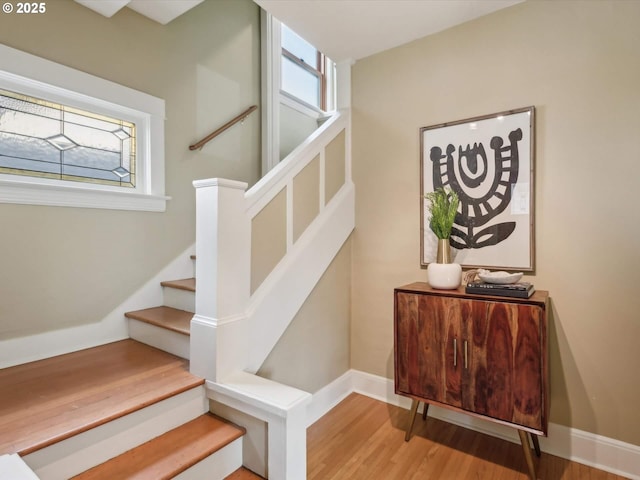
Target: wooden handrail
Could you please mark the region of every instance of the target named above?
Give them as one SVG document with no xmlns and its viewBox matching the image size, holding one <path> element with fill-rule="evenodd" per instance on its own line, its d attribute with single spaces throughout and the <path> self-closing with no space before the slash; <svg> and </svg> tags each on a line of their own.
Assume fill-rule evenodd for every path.
<svg viewBox="0 0 640 480">
<path fill-rule="evenodd" d="M 194 151 L 192 150 L 200 149 L 206 144 L 214 138 L 223 132 L 237 123 L 243 120 L 255 110 L 257 109 L 257 105 L 253 105 L 243 112 L 201 140 L 196 143 L 189 146 L 189 150 Z"/>
</svg>

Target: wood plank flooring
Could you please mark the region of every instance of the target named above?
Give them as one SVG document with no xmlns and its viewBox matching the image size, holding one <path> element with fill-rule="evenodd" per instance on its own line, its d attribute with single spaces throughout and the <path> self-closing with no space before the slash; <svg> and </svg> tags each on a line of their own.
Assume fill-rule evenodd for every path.
<svg viewBox="0 0 640 480">
<path fill-rule="evenodd" d="M 124 340 L 98 347 L 0 370 L 0 454 L 11 453 L 27 454 L 105 423 L 169 397 L 203 384 L 203 380 L 190 374 L 188 370 L 188 361 L 132 340 Z"/>
<path fill-rule="evenodd" d="M 252 472 L 246 468 L 242 467 L 224 479 L 227 480 L 263 480 L 263 477 L 257 475 Z"/>
<path fill-rule="evenodd" d="M 419 415 L 410 442 L 404 442 L 405 431 L 409 420 L 409 411 L 357 394 L 352 394 L 307 430 L 307 480 L 423 480 L 427 479 L 440 480 L 528 480 L 527 469 L 520 445 L 492 437 L 431 418 L 423 422 Z M 543 453 L 541 458 L 535 460 L 538 478 L 546 480 L 624 480 L 622 477 Z"/>
</svg>

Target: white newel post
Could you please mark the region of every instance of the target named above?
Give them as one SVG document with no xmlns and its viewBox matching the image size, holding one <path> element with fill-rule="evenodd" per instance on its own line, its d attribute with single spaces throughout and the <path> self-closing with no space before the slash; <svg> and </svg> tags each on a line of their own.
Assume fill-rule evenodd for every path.
<svg viewBox="0 0 640 480">
<path fill-rule="evenodd" d="M 289 409 L 285 417 L 278 417 L 271 420 L 268 425 L 268 443 L 271 449 L 269 453 L 269 478 L 287 480 L 296 480 L 306 478 L 307 469 L 306 456 L 306 432 L 307 412 L 306 407 L 312 397 L 309 393 L 307 398 L 298 405 Z"/>
<path fill-rule="evenodd" d="M 191 352 L 190 368 L 193 374 L 217 382 L 221 382 L 225 375 L 245 368 L 247 360 L 246 309 L 250 294 L 250 219 L 246 213 L 244 193 L 247 187 L 247 183 L 215 178 L 192 182 L 196 190 L 196 303 L 195 314 L 191 322 L 190 348 Z"/>
</svg>

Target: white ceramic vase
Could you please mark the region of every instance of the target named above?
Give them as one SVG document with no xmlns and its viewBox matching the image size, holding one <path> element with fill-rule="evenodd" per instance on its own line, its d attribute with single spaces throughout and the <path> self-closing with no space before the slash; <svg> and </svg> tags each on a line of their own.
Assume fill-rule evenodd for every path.
<svg viewBox="0 0 640 480">
<path fill-rule="evenodd" d="M 451 262 L 450 248 L 449 239 L 439 239 L 438 243 L 437 260 L 429 264 L 427 268 L 427 276 L 429 285 L 436 289 L 456 289 L 461 285 L 462 275 L 462 270 L 459 264 Z"/>
</svg>

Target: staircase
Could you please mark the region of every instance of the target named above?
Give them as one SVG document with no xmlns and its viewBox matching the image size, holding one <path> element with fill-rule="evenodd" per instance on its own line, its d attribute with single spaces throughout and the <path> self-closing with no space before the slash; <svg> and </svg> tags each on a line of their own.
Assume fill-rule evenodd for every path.
<svg viewBox="0 0 640 480">
<path fill-rule="evenodd" d="M 109 480 L 118 478 L 135 479 L 205 478 L 222 478 L 237 468 L 237 463 L 241 458 L 240 443 L 232 443 L 246 432 L 210 414 L 204 414 L 189 422 L 102 464 L 73 477 L 74 480 Z M 223 452 L 223 448 L 229 448 L 228 452 Z"/>
<path fill-rule="evenodd" d="M 195 301 L 196 281 L 194 277 L 183 279 L 162 281 L 164 305 L 125 313 L 125 315 L 129 320 L 129 337 L 186 359 L 190 359 L 190 323 L 195 311 Z M 195 256 L 191 255 L 191 259 L 195 266 Z"/>
<path fill-rule="evenodd" d="M 195 261 L 193 278 L 161 281 L 163 304 L 125 313 L 130 339 L 0 370 L 0 390 L 15 392 L 0 399 L 0 480 L 33 478 L 6 473 L 24 471 L 18 455 L 42 479 L 144 478 L 223 479 L 244 465 L 272 480 L 305 478 L 306 470 L 306 445 L 307 409 L 311 394 L 254 375 L 353 229 L 355 192 L 350 178 L 348 114 L 337 114 L 249 191 L 243 183 L 220 179 L 195 181 L 197 205 L 198 295 L 196 299 Z M 252 222 L 286 192 L 288 200 L 283 214 L 286 225 L 285 254 L 258 275 L 251 264 L 253 242 L 269 242 L 271 238 L 252 231 Z M 313 163 L 318 175 L 314 194 L 319 204 L 313 218 L 303 219 L 291 215 L 295 209 L 294 188 L 305 167 Z M 210 400 L 225 412 L 223 416 L 247 427 L 248 432 L 209 414 Z M 257 431 L 261 440 L 243 447 L 246 438 L 253 438 Z"/>
<path fill-rule="evenodd" d="M 131 339 L 48 359 L 0 370 L 0 390 L 14 392 L 11 399 L 4 395 L 0 402 L 0 456 L 6 463 L 0 462 L 0 479 L 18 480 L 18 470 L 28 479 L 29 471 L 13 454 L 18 454 L 40 479 L 75 479 L 82 480 L 113 479 L 224 479 L 242 466 L 242 438 L 246 431 L 210 413 L 203 379 L 190 374 L 188 369 L 190 323 L 195 307 L 195 278 L 161 282 L 165 305 L 126 313 Z"/>
</svg>

